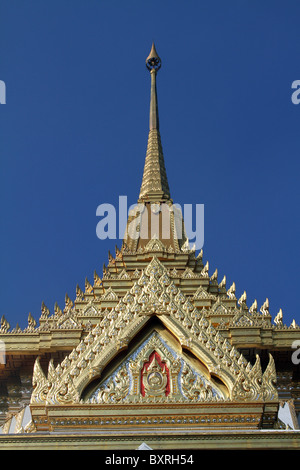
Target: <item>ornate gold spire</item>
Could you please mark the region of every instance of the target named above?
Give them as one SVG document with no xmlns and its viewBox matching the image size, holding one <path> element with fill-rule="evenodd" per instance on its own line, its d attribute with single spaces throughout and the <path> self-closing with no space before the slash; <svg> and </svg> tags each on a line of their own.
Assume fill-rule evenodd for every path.
<svg viewBox="0 0 300 470">
<path fill-rule="evenodd" d="M 147 149 L 143 177 L 137 206 L 128 217 L 126 232 L 123 241 L 123 247 L 132 253 L 150 246 L 149 243 L 156 243 L 157 239 L 168 249 L 176 251 L 182 249 L 181 248 L 187 240 L 181 211 L 173 207 L 165 167 L 159 127 L 156 85 L 156 75 L 161 66 L 161 60 L 157 53 L 153 42 L 150 53 L 146 60 L 146 67 L 150 71 L 151 79 L 151 89 L 148 144 Z"/>
<path fill-rule="evenodd" d="M 146 60 L 146 66 L 151 75 L 151 89 L 150 106 L 148 143 L 144 170 L 142 182 L 139 199 L 143 201 L 149 200 L 154 201 L 166 200 L 170 199 L 170 192 L 166 172 L 159 128 L 159 122 L 156 85 L 156 75 L 161 66 L 161 60 L 156 51 L 154 43 L 153 44 L 150 53 Z"/>
</svg>

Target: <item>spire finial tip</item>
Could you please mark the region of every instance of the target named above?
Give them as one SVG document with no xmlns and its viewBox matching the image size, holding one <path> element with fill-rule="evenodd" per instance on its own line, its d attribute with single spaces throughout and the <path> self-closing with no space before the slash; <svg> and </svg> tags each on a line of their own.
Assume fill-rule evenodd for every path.
<svg viewBox="0 0 300 470">
<path fill-rule="evenodd" d="M 160 69 L 161 65 L 161 60 L 157 53 L 155 46 L 154 41 L 152 43 L 152 47 L 149 55 L 146 60 L 146 66 L 150 72 L 152 69 L 156 69 L 154 70 L 157 71 Z"/>
</svg>

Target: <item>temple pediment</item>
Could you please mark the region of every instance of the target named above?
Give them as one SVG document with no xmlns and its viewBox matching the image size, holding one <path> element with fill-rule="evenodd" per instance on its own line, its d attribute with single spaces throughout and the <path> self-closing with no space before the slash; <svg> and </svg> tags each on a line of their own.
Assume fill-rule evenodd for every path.
<svg viewBox="0 0 300 470">
<path fill-rule="evenodd" d="M 49 422 L 47 416 L 50 409 L 58 411 L 67 405 L 72 405 L 82 413 L 91 405 L 98 416 L 102 407 L 140 404 L 163 403 L 167 408 L 175 403 L 179 406 L 178 410 L 182 411 L 182 406 L 199 406 L 199 413 L 202 407 L 212 403 L 220 405 L 229 412 L 233 405 L 243 402 L 252 407 L 254 403 L 260 403 L 260 421 L 266 403 L 272 403 L 272 410 L 277 409 L 278 398 L 274 383 L 276 376 L 274 362 L 271 356 L 267 369 L 263 374 L 258 356 L 253 367 L 213 326 L 209 320 L 197 310 L 168 274 L 167 270 L 155 256 L 135 282 L 133 286 L 107 315 L 106 320 L 92 329 L 71 353 L 56 368 L 50 360 L 47 378 L 43 372 L 38 359 L 35 364 L 33 378 L 34 388 L 31 399 L 31 411 L 36 423 Z M 143 339 L 135 350 L 129 351 L 138 336 L 151 327 L 151 321 L 155 318 L 160 318 L 160 330 L 155 329 Z M 103 377 L 101 372 L 109 370 L 117 355 L 128 351 L 128 357 L 107 377 Z M 92 385 L 93 393 L 87 392 Z M 41 405 L 44 410 L 41 418 Z M 246 414 L 248 408 L 243 407 Z"/>
<path fill-rule="evenodd" d="M 226 397 L 226 393 L 222 391 L 200 371 L 200 362 L 197 369 L 181 354 L 170 346 L 170 341 L 164 339 L 155 329 L 124 362 L 115 370 L 113 374 L 94 390 L 90 397 L 86 401 L 86 403 L 142 403 L 172 403 L 181 402 L 220 401 Z"/>
</svg>

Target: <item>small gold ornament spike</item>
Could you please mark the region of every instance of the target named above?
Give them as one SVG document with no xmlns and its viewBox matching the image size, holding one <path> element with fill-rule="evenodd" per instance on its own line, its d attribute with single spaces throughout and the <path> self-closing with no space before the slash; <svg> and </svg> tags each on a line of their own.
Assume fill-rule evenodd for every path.
<svg viewBox="0 0 300 470">
<path fill-rule="evenodd" d="M 161 65 L 161 60 L 157 53 L 154 42 L 153 41 L 152 46 L 150 53 L 146 59 L 146 66 L 150 72 L 152 70 L 158 71 L 160 69 Z"/>
</svg>

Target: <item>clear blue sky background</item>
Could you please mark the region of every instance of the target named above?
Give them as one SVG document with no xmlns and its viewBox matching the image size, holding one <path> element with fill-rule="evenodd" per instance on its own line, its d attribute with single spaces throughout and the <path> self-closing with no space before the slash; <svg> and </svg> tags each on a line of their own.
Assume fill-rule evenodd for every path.
<svg viewBox="0 0 300 470">
<path fill-rule="evenodd" d="M 260 306 L 268 296 L 273 318 L 282 307 L 285 323 L 289 325 L 294 317 L 299 325 L 299 179 L 300 107 L 291 102 L 291 83 L 300 78 L 300 2 L 291 0 L 271 1 L 244 0 L 174 1 L 52 0 L 0 0 L 0 77 L 7 85 L 7 104 L 0 107 L 1 197 L 1 233 L 0 288 L 1 310 L 13 328 L 17 322 L 25 328 L 29 311 L 38 321 L 42 300 L 52 311 L 56 300 L 63 309 L 65 293 L 74 299 L 77 282 L 83 290 L 86 275 L 92 283 L 94 268 L 102 275 L 102 264 L 108 260 L 108 250 L 114 253 L 115 240 L 100 241 L 96 236 L 96 207 L 103 202 L 117 204 L 119 195 L 127 195 L 130 205 L 137 201 L 141 182 L 147 141 L 150 87 L 150 78 L 144 64 L 154 39 L 163 63 L 158 76 L 158 94 L 161 134 L 169 182 L 174 203 L 205 203 L 205 232 L 204 259 L 209 261 L 211 275 L 217 267 L 220 281 L 226 273 L 228 288 L 235 280 L 238 296 L 246 289 L 249 307 L 256 297 Z"/>
</svg>

